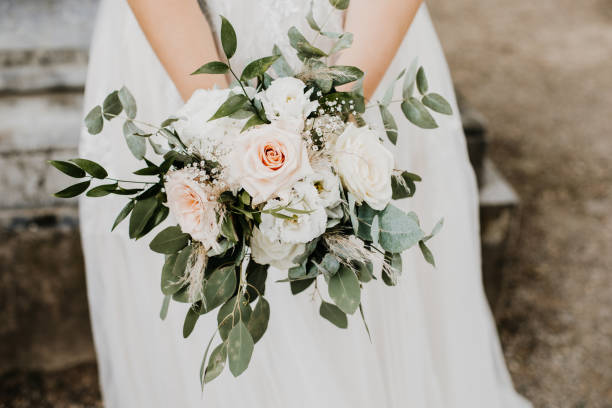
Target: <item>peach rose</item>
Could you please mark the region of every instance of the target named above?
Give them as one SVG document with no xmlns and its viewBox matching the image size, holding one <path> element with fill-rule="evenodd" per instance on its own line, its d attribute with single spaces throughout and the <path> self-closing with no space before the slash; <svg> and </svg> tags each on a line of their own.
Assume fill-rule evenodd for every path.
<svg viewBox="0 0 612 408">
<path fill-rule="evenodd" d="M 286 130 L 274 123 L 251 128 L 240 135 L 237 139 L 231 155 L 230 176 L 232 183 L 244 188 L 251 196 L 255 205 L 266 201 L 275 196 L 280 192 L 289 188 L 296 182 L 313 172 L 309 161 L 306 147 L 300 135 Z"/>
<path fill-rule="evenodd" d="M 193 239 L 202 243 L 208 249 L 215 246 L 220 232 L 217 217 L 220 210 L 220 205 L 217 200 L 217 194 L 213 191 L 213 187 L 197 181 L 194 172 L 190 169 L 185 169 L 169 172 L 164 185 L 167 197 L 167 202 L 170 212 L 177 221 L 183 232 L 190 234 Z"/>
</svg>

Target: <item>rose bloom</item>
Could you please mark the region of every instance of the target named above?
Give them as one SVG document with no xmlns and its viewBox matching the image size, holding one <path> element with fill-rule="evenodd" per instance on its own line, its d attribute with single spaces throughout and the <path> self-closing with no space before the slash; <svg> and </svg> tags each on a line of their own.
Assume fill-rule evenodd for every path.
<svg viewBox="0 0 612 408">
<path fill-rule="evenodd" d="M 193 239 L 200 242 L 208 249 L 217 245 L 217 239 L 220 232 L 217 217 L 221 207 L 217 200 L 218 195 L 211 186 L 196 181 L 194 171 L 186 168 L 168 173 L 164 185 L 167 197 L 167 205 L 172 215 L 177 221 L 181 229 L 185 233 L 190 234 Z"/>
<path fill-rule="evenodd" d="M 391 177 L 394 165 L 394 157 L 381 143 L 377 132 L 366 127 L 357 128 L 353 124 L 349 124 L 343 133 L 339 136 L 334 145 L 333 164 L 341 179 L 344 186 L 355 198 L 357 203 L 365 202 L 372 208 L 376 210 L 383 210 L 392 198 Z"/>
<path fill-rule="evenodd" d="M 262 265 L 269 265 L 278 269 L 285 270 L 297 265 L 292 260 L 305 251 L 305 244 L 287 243 L 283 243 L 278 240 L 274 240 L 270 239 L 257 228 L 254 228 L 252 237 L 250 243 L 252 253 L 252 257 L 254 261 Z"/>
<path fill-rule="evenodd" d="M 293 133 L 272 124 L 253 127 L 243 133 L 237 138 L 231 156 L 231 164 L 229 168 L 231 183 L 239 185 L 246 190 L 253 199 L 253 204 L 257 205 L 277 195 L 280 191 L 288 189 L 297 181 L 312 173 L 306 147 L 300 135 Z"/>
</svg>

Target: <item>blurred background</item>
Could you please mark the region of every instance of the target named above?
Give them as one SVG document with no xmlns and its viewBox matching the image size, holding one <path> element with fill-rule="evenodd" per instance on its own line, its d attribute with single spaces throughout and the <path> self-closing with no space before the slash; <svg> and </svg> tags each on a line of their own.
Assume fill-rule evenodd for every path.
<svg viewBox="0 0 612 408">
<path fill-rule="evenodd" d="M 472 163 L 479 177 L 485 284 L 516 388 L 538 407 L 612 407 L 612 147 L 612 0 L 453 0 L 432 0 L 428 3 L 448 59 L 461 101 L 464 124 Z M 64 186 L 65 178 L 45 165 L 48 158 L 74 157 L 82 116 L 82 93 L 87 64 L 87 50 L 98 0 L 0 0 L 0 407 L 101 407 L 94 352 L 91 338 L 79 238 L 76 203 L 56 200 L 50 195 Z"/>
</svg>

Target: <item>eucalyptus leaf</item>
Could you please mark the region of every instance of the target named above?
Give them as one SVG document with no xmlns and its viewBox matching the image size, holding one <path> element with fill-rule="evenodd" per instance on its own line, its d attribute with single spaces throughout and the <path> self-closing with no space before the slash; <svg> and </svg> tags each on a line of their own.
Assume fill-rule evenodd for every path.
<svg viewBox="0 0 612 408">
<path fill-rule="evenodd" d="M 191 75 L 206 74 L 226 74 L 229 70 L 229 66 L 223 62 L 217 61 L 213 61 L 208 63 L 207 63 L 202 66 L 193 72 Z"/>
<path fill-rule="evenodd" d="M 403 99 L 408 99 L 413 95 L 414 91 L 414 86 L 416 79 L 416 74 L 419 66 L 417 57 L 415 58 L 406 72 L 402 89 Z"/>
<path fill-rule="evenodd" d="M 247 327 L 252 336 L 254 344 L 258 342 L 264 334 L 267 329 L 270 315 L 270 307 L 268 301 L 263 297 L 259 297 L 259 299 L 252 314 L 250 319 L 248 321 Z"/>
<path fill-rule="evenodd" d="M 139 238 L 144 229 L 157 208 L 158 203 L 157 198 L 151 197 L 144 200 L 138 201 L 135 205 L 130 217 L 129 228 L 129 234 L 130 238 L 135 239 Z"/>
<path fill-rule="evenodd" d="M 86 196 L 91 197 L 101 197 L 106 196 L 112 193 L 118 186 L 119 185 L 115 182 L 116 183 L 101 185 L 97 186 L 89 190 L 86 194 Z"/>
<path fill-rule="evenodd" d="M 363 310 L 363 307 L 361 303 L 360 302 L 359 308 L 363 323 L 370 340 L 371 343 L 372 341 L 372 339 L 368 324 L 367 324 Z"/>
<path fill-rule="evenodd" d="M 200 369 L 200 379 L 202 391 L 203 391 L 204 386 L 205 382 L 205 372 L 206 372 L 205 368 L 209 350 L 213 340 L 214 340 L 216 333 L 215 331 L 211 337 L 209 341 L 205 350 Z"/>
<path fill-rule="evenodd" d="M 235 290 L 237 281 L 236 274 L 236 269 L 234 265 L 230 265 L 216 269 L 207 281 L 204 291 L 204 296 L 206 301 L 205 306 L 206 310 L 210 311 L 223 304 L 231 297 Z"/>
<path fill-rule="evenodd" d="M 91 109 L 91 110 L 86 116 L 84 120 L 86 126 L 89 133 L 93 135 L 98 134 L 102 131 L 103 127 L 103 123 L 102 110 L 101 106 L 98 105 Z"/>
<path fill-rule="evenodd" d="M 321 316 L 336 326 L 340 328 L 344 329 L 348 327 L 348 323 L 347 316 L 340 308 L 333 304 L 328 302 L 322 301 L 319 312 Z"/>
<path fill-rule="evenodd" d="M 146 153 L 146 139 L 135 134 L 142 131 L 130 120 L 125 120 L 123 127 L 123 132 L 127 145 L 134 157 L 139 160 L 143 159 Z"/>
<path fill-rule="evenodd" d="M 105 99 L 103 103 L 103 115 L 106 120 L 111 120 L 121 113 L 123 109 L 123 107 L 119 98 L 118 91 L 114 91 L 108 95 Z"/>
<path fill-rule="evenodd" d="M 247 324 L 251 318 L 252 312 L 251 307 L 247 301 L 242 295 L 238 301 L 237 301 L 235 296 L 231 298 L 220 307 L 217 316 L 217 321 L 219 333 L 222 340 L 226 340 L 231 330 L 240 319 Z"/>
<path fill-rule="evenodd" d="M 82 169 L 93 177 L 99 179 L 104 179 L 109 175 L 106 171 L 102 166 L 97 163 L 90 160 L 79 158 L 70 160 Z"/>
<path fill-rule="evenodd" d="M 380 245 L 387 251 L 394 253 L 400 253 L 418 243 L 425 235 L 414 218 L 394 206 L 390 204 L 380 214 Z"/>
<path fill-rule="evenodd" d="M 164 295 L 169 296 L 173 295 L 180 290 L 183 286 L 181 282 L 180 277 L 178 277 L 173 274 L 174 267 L 178 258 L 178 254 L 173 254 L 171 255 L 167 255 L 162 269 L 160 284 L 161 291 Z"/>
<path fill-rule="evenodd" d="M 124 207 L 120 212 L 116 218 L 111 229 L 112 232 L 129 214 L 130 214 L 133 209 L 135 204 L 134 201 L 130 200 Z"/>
<path fill-rule="evenodd" d="M 394 145 L 397 143 L 398 133 L 398 127 L 396 122 L 392 114 L 389 110 L 384 104 L 380 104 L 379 107 L 382 119 L 386 134 L 390 142 Z"/>
<path fill-rule="evenodd" d="M 193 246 L 187 246 L 179 252 L 177 256 L 171 271 L 172 276 L 180 278 L 186 275 L 186 270 L 188 266 L 189 260 L 193 252 Z"/>
<path fill-rule="evenodd" d="M 267 274 L 268 274 L 268 265 L 261 265 L 250 259 L 246 272 L 247 288 L 247 295 L 249 302 L 253 302 L 258 296 L 262 296 L 265 294 Z"/>
<path fill-rule="evenodd" d="M 50 160 L 48 163 L 63 173 L 71 177 L 76 178 L 82 178 L 86 176 L 86 174 L 84 170 L 72 163 L 65 161 Z"/>
<path fill-rule="evenodd" d="M 228 239 L 231 242 L 238 242 L 239 237 L 238 236 L 235 228 L 233 223 L 233 219 L 232 215 L 227 211 L 221 224 L 221 235 Z"/>
<path fill-rule="evenodd" d="M 328 54 L 332 55 L 341 51 L 349 48 L 352 46 L 353 40 L 354 37 L 352 33 L 347 32 L 342 34 L 341 35 L 337 41 L 332 47 Z"/>
<path fill-rule="evenodd" d="M 228 340 L 228 349 L 229 365 L 231 373 L 236 377 L 246 370 L 248 366 L 252 356 L 254 345 L 253 339 L 245 324 L 241 320 L 230 332 Z"/>
<path fill-rule="evenodd" d="M 215 113 L 208 121 L 211 121 L 220 118 L 228 116 L 239 110 L 248 100 L 246 96 L 242 94 L 235 94 L 229 96 L 227 100 L 223 103 Z"/>
<path fill-rule="evenodd" d="M 351 0 L 329 0 L 330 4 L 335 8 L 341 10 L 345 10 L 349 7 L 350 1 Z"/>
<path fill-rule="evenodd" d="M 315 280 L 315 278 L 310 278 L 308 279 L 292 281 L 290 283 L 290 288 L 293 295 L 296 295 L 302 292 L 312 285 Z"/>
<path fill-rule="evenodd" d="M 399 174 L 395 173 L 391 176 L 392 195 L 392 199 L 396 200 L 411 197 L 415 194 L 416 190 L 416 181 L 421 181 L 421 179 L 418 175 L 405 171 Z"/>
<path fill-rule="evenodd" d="M 85 191 L 89 186 L 91 182 L 90 180 L 84 182 L 78 183 L 68 187 L 54 194 L 55 197 L 62 198 L 71 198 L 79 195 Z"/>
<path fill-rule="evenodd" d="M 360 284 L 355 274 L 351 269 L 344 265 L 342 265 L 337 273 L 330 278 L 328 286 L 329 294 L 339 308 L 344 312 L 348 314 L 353 314 L 358 308 L 360 301 Z"/>
<path fill-rule="evenodd" d="M 189 307 L 189 308 L 184 321 L 183 330 L 183 337 L 186 338 L 192 333 L 199 318 L 199 311 L 195 310 L 193 306 Z"/>
<path fill-rule="evenodd" d="M 358 68 L 353 66 L 336 65 L 329 67 L 331 71 L 333 78 L 333 82 L 334 86 L 337 86 L 356 81 L 360 79 L 364 76 L 364 72 Z"/>
<path fill-rule="evenodd" d="M 136 117 L 137 111 L 137 107 L 135 99 L 129 90 L 124 86 L 118 91 L 118 97 L 121 104 L 128 118 L 133 119 Z"/>
<path fill-rule="evenodd" d="M 151 242 L 149 246 L 152 251 L 164 254 L 173 254 L 184 248 L 189 243 L 189 235 L 182 232 L 179 226 L 170 226 L 161 231 Z"/>
<path fill-rule="evenodd" d="M 417 72 L 416 77 L 417 88 L 422 95 L 426 94 L 428 90 L 428 83 L 425 72 L 423 67 L 420 67 Z"/>
<path fill-rule="evenodd" d="M 427 107 L 439 113 L 447 115 L 452 115 L 453 111 L 450 104 L 446 100 L 445 98 L 440 95 L 436 93 L 429 93 L 422 98 L 422 103 Z"/>
<path fill-rule="evenodd" d="M 315 1 L 311 0 L 310 7 L 309 11 L 306 17 L 308 23 L 311 28 L 316 31 L 321 31 L 321 29 L 317 23 L 314 18 L 313 12 L 314 6 L 314 2 Z"/>
<path fill-rule="evenodd" d="M 222 372 L 225 366 L 227 359 L 227 344 L 224 342 L 219 345 L 212 351 L 207 368 L 206 367 L 204 378 L 204 383 L 208 383 L 218 377 Z"/>
<path fill-rule="evenodd" d="M 422 240 L 420 241 L 419 242 L 419 247 L 425 260 L 433 266 L 435 267 L 436 266 L 434 257 L 430 249 L 428 248 L 423 240 Z"/>
<path fill-rule="evenodd" d="M 255 60 L 248 64 L 244 69 L 241 76 L 241 81 L 247 81 L 253 78 L 263 75 L 274 63 L 279 57 L 278 55 L 274 55 Z"/>
<path fill-rule="evenodd" d="M 273 50 L 273 55 L 276 55 L 280 57 L 273 63 L 272 67 L 276 73 L 280 77 L 290 77 L 294 76 L 294 71 L 288 63 L 286 59 L 277 45 L 274 45 Z"/>
<path fill-rule="evenodd" d="M 237 47 L 237 40 L 235 31 L 233 27 L 229 21 L 223 16 L 221 16 L 222 21 L 221 28 L 221 39 L 222 47 L 226 56 L 228 60 L 234 55 Z"/>
<path fill-rule="evenodd" d="M 172 295 L 165 295 L 163 300 L 161 309 L 160 310 L 160 318 L 161 320 L 165 320 L 167 316 L 170 302 L 172 297 L 170 296 Z"/>
<path fill-rule="evenodd" d="M 401 103 L 401 108 L 404 114 L 409 121 L 418 126 L 425 129 L 433 129 L 438 127 L 437 123 L 421 102 L 417 99 L 413 97 L 404 100 L 402 104 Z"/>
</svg>

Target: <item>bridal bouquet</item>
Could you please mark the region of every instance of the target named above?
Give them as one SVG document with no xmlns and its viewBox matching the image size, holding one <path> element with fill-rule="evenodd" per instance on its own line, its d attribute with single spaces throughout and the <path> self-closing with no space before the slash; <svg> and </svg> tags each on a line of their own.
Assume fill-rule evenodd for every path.
<svg viewBox="0 0 612 408">
<path fill-rule="evenodd" d="M 327 57 L 351 45 L 352 34 L 323 32 L 309 13 L 309 25 L 320 34 L 336 40 L 332 49 L 327 53 L 311 43 L 294 27 L 289 30 L 289 40 L 303 64 L 299 72 L 294 72 L 276 46 L 271 55 L 251 62 L 238 76 L 230 63 L 238 44 L 233 27 L 223 16 L 220 36 L 227 62 L 208 62 L 193 74 L 230 74 L 236 81 L 230 89 L 197 90 L 181 110 L 157 127 L 135 120 L 137 109 L 133 96 L 125 87 L 108 95 L 101 106 L 94 107 L 84 120 L 90 134 L 100 134 L 105 123 L 120 116 L 124 119 L 123 132 L 130 151 L 146 165 L 133 174 L 147 177 L 137 182 L 111 178 L 102 166 L 84 158 L 49 163 L 70 177 L 85 179 L 55 194 L 63 199 L 85 193 L 89 198 L 114 194 L 130 197 L 113 224 L 113 229 L 129 216 L 129 236 L 135 240 L 147 235 L 169 216 L 175 225 L 164 228 L 150 242 L 150 250 L 166 255 L 161 274 L 161 290 L 165 296 L 160 316 L 165 317 L 170 300 L 190 304 L 183 326 L 183 336 L 189 336 L 201 316 L 216 310 L 217 329 L 206 348 L 200 374 L 202 385 L 216 378 L 228 363 L 230 372 L 236 377 L 248 367 L 255 343 L 261 339 L 267 328 L 271 308 L 264 294 L 270 265 L 275 280 L 288 283 L 293 295 L 312 287 L 320 300 L 320 315 L 340 328 L 347 328 L 347 316 L 359 312 L 366 323 L 360 297 L 366 283 L 379 279 L 388 285 L 395 285 L 402 270 L 401 253 L 417 244 L 426 260 L 433 265 L 435 260 L 425 243 L 441 228 L 441 222 L 428 234 L 422 230 L 416 214 L 403 212 L 392 201 L 412 197 L 420 176 L 394 167 L 394 156 L 383 143 L 384 134 L 393 145 L 397 140 L 397 125 L 388 108 L 394 93 L 394 83 L 381 100 L 371 106 L 379 109 L 385 129 L 380 130 L 366 123 L 362 115 L 367 110 L 360 84 L 364 74 L 358 67 L 327 65 Z M 407 120 L 425 129 L 438 126 L 428 110 L 451 115 L 450 105 L 438 94 L 429 92 L 424 70 L 415 64 L 396 78 L 403 81 L 401 104 Z M 147 145 L 162 159 L 147 158 Z M 356 83 L 349 92 L 337 89 L 347 83 Z M 208 354 L 217 332 L 221 342 Z M 110 181 L 90 188 L 95 179 Z M 331 1 L 339 8 L 349 2 Z M 326 284 L 327 297 L 322 295 L 321 284 Z"/>
</svg>

